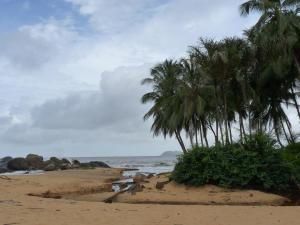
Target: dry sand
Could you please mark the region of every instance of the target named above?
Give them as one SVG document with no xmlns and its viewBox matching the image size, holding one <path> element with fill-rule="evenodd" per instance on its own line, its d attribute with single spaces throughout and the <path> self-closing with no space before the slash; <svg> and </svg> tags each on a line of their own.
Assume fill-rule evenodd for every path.
<svg viewBox="0 0 300 225">
<path fill-rule="evenodd" d="M 274 225 L 278 224 L 287 225 L 300 225 L 300 207 L 248 206 L 216 206 L 194 205 L 175 205 L 141 204 L 131 204 L 119 203 L 107 204 L 100 202 L 83 201 L 84 198 L 79 201 L 75 201 L 74 197 L 80 198 L 86 194 L 91 192 L 92 197 L 99 196 L 98 192 L 106 191 L 100 198 L 104 198 L 108 195 L 113 194 L 107 192 L 110 187 L 110 182 L 120 176 L 120 170 L 114 169 L 98 169 L 96 170 L 74 170 L 55 172 L 50 172 L 43 175 L 35 176 L 15 176 L 10 180 L 0 179 L 0 225 L 11 225 L 15 224 L 30 225 L 88 225 L 92 224 L 99 225 L 210 225 Z M 132 196 L 127 196 L 129 198 L 137 196 L 144 196 L 155 193 L 156 198 L 161 191 L 161 197 L 170 197 L 170 193 L 175 191 L 176 195 L 174 198 L 181 199 L 187 198 L 186 194 L 181 196 L 177 190 L 194 193 L 204 193 L 198 190 L 187 190 L 183 187 L 178 188 L 172 184 L 168 184 L 163 190 L 151 192 L 151 189 L 146 189 L 142 192 Z M 30 193 L 37 195 L 48 192 L 61 195 L 70 199 L 61 199 L 43 198 L 27 195 Z M 220 193 L 223 197 L 224 191 L 210 187 L 205 187 L 204 190 L 211 194 L 215 194 Z M 254 195 L 250 198 L 261 195 L 258 193 L 249 191 Z M 121 198 L 125 198 L 127 195 L 122 195 Z M 210 192 L 215 189 L 215 193 Z"/>
<path fill-rule="evenodd" d="M 164 175 L 147 179 L 145 183 L 143 183 L 144 187 L 143 192 L 137 192 L 133 194 L 129 193 L 125 193 L 117 197 L 116 201 L 126 203 L 137 203 L 168 204 L 203 205 L 250 205 L 279 206 L 288 204 L 290 201 L 286 198 L 278 195 L 252 190 L 242 190 L 226 189 L 211 185 L 207 185 L 202 187 L 188 187 L 184 185 L 179 185 L 172 181 L 167 183 L 169 179 Z M 158 182 L 162 183 L 166 183 L 163 188 L 157 190 L 156 185 Z"/>
</svg>

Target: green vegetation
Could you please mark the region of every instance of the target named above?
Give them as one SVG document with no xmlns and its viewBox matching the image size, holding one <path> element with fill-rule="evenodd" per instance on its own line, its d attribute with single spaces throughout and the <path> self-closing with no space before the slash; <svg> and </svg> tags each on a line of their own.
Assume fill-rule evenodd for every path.
<svg viewBox="0 0 300 225">
<path fill-rule="evenodd" d="M 299 95 L 300 73 L 300 2 L 296 0 L 249 0 L 240 6 L 241 15 L 246 16 L 253 12 L 257 12 L 261 14 L 258 22 L 246 32 L 243 38 L 231 37 L 219 41 L 201 38 L 198 44 L 189 48 L 187 57 L 177 60 L 166 60 L 151 69 L 150 77 L 143 80 L 142 84 L 148 84 L 152 85 L 152 91 L 142 97 L 142 103 L 152 103 L 150 110 L 145 114 L 144 119 L 153 118 L 153 124 L 151 129 L 154 135 L 175 136 L 184 153 L 179 159 L 172 176 L 177 182 L 193 185 L 212 184 L 229 187 L 250 188 L 279 191 L 294 189 L 300 184 L 300 146 L 293 128 L 299 126 L 299 120 L 291 123 L 286 111 L 292 108 L 300 119 Z M 189 140 L 192 150 L 189 151 L 182 137 L 183 132 Z M 208 135 L 214 136 L 214 143 L 209 147 Z"/>
<path fill-rule="evenodd" d="M 204 148 L 197 147 L 178 158 L 178 162 L 171 177 L 177 182 L 197 186 L 207 184 L 212 184 L 225 187 L 242 188 L 250 188 L 267 190 L 272 191 L 278 191 L 295 190 L 300 182 L 299 175 L 300 164 L 293 163 L 293 160 L 288 159 L 284 156 L 286 152 L 275 148 L 274 141 L 266 135 L 262 134 L 258 134 L 251 138 L 244 143 L 239 143 L 231 145 L 213 147 L 209 148 L 203 147 Z M 292 151 L 289 155 L 292 159 L 297 156 Z M 300 148 L 298 148 L 297 155 L 300 151 Z"/>
<path fill-rule="evenodd" d="M 146 119 L 153 118 L 152 130 L 155 135 L 172 136 L 176 137 L 184 153 L 188 153 L 182 135 L 183 131 L 189 139 L 192 147 L 202 146 L 209 147 L 208 135 L 214 135 L 215 145 L 221 146 L 232 145 L 235 141 L 234 131 L 237 130 L 242 144 L 250 139 L 257 133 L 272 133 L 281 147 L 286 143 L 295 144 L 297 138 L 285 109 L 294 108 L 300 119 L 300 110 L 298 105 L 300 65 L 300 38 L 299 0 L 251 0 L 241 5 L 240 10 L 243 16 L 255 11 L 260 13 L 261 17 L 255 26 L 246 31 L 244 38 L 233 37 L 218 41 L 207 39 L 201 39 L 198 45 L 189 48 L 188 56 L 179 60 L 166 60 L 152 68 L 149 78 L 144 79 L 143 84 L 152 84 L 152 91 L 142 97 L 142 103 L 153 103 L 151 108 L 144 117 Z"/>
</svg>

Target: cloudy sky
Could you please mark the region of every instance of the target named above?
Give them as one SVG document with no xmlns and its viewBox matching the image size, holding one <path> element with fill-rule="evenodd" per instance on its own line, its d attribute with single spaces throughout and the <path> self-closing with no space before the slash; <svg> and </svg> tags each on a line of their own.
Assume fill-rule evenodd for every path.
<svg viewBox="0 0 300 225">
<path fill-rule="evenodd" d="M 126 155 L 157 155 L 164 151 L 180 149 L 174 139 L 153 138 L 149 130 L 151 124 L 143 122 L 142 116 L 148 107 L 140 104 L 140 97 L 150 87 L 142 87 L 139 82 L 148 75 L 150 66 L 166 58 L 176 58 L 184 56 L 188 46 L 196 43 L 200 36 L 218 39 L 228 36 L 241 36 L 243 31 L 256 22 L 256 17 L 240 18 L 238 7 L 244 0 L 67 0 L 0 0 L 0 157 L 5 155 L 22 156 L 29 152 L 41 154 L 45 156 L 103 156 Z"/>
</svg>

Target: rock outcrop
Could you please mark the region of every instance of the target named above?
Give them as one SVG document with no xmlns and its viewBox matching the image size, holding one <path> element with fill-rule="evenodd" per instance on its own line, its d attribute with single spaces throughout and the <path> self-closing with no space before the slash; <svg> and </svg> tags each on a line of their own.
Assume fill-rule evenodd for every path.
<svg viewBox="0 0 300 225">
<path fill-rule="evenodd" d="M 30 169 L 35 170 L 41 170 L 43 169 L 45 165 L 43 159 L 43 157 L 38 155 L 32 154 L 28 154 L 25 158 L 29 165 Z"/>
<path fill-rule="evenodd" d="M 0 173 L 4 173 L 9 172 L 9 169 L 7 167 L 8 162 L 13 159 L 12 157 L 8 156 L 6 157 L 5 157 L 1 159 L 0 160 Z"/>
<path fill-rule="evenodd" d="M 12 171 L 27 170 L 31 169 L 30 168 L 30 166 L 28 162 L 25 158 L 21 158 L 21 157 L 19 158 L 15 158 L 9 161 L 7 165 L 7 168 Z"/>
<path fill-rule="evenodd" d="M 86 163 L 81 163 L 77 160 L 73 160 L 71 163 L 67 158 L 60 159 L 56 157 L 52 157 L 48 160 L 44 161 L 43 157 L 35 154 L 29 154 L 24 158 L 19 157 L 17 158 L 7 157 L 0 159 L 0 173 L 1 173 L 24 170 L 37 170 L 52 171 L 61 170 L 78 169 L 83 168 L 81 169 L 104 168 L 111 168 L 106 163 L 99 161 L 94 161 Z"/>
</svg>

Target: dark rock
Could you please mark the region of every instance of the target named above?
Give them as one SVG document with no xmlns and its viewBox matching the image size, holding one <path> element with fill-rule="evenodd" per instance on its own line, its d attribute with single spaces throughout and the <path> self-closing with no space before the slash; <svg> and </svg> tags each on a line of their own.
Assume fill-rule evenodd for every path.
<svg viewBox="0 0 300 225">
<path fill-rule="evenodd" d="M 72 165 L 67 163 L 63 163 L 60 165 L 60 169 L 63 170 L 67 170 L 73 168 L 70 166 Z"/>
<path fill-rule="evenodd" d="M 49 162 L 46 166 L 45 164 L 44 170 L 47 171 L 54 171 L 58 169 L 55 164 L 56 163 L 54 163 L 50 161 L 50 164 Z"/>
<path fill-rule="evenodd" d="M 71 164 L 71 163 L 68 159 L 64 158 L 60 161 L 64 164 Z"/>
<path fill-rule="evenodd" d="M 76 169 L 79 168 L 80 168 L 81 164 L 78 160 L 73 160 L 72 163 L 72 168 Z"/>
<path fill-rule="evenodd" d="M 26 157 L 27 160 L 36 159 L 40 159 L 38 160 L 43 161 L 43 157 L 35 154 L 28 154 Z"/>
<path fill-rule="evenodd" d="M 99 161 L 92 161 L 88 163 L 92 166 L 90 167 L 103 168 L 110 168 L 110 166 L 103 162 Z"/>
<path fill-rule="evenodd" d="M 110 168 L 110 166 L 103 162 L 99 161 L 90 161 L 92 162 L 84 163 L 80 163 L 80 168 L 86 169 L 99 168 Z"/>
<path fill-rule="evenodd" d="M 8 171 L 7 166 L 8 162 L 14 158 L 7 156 L 9 157 L 5 157 L 1 159 L 0 160 L 0 171 L 3 171 L 7 172 Z M 1 172 L 3 173 L 5 172 Z"/>
<path fill-rule="evenodd" d="M 61 160 L 55 157 L 51 157 L 49 161 L 55 165 L 56 169 L 57 170 L 61 169 L 63 162 L 63 160 Z"/>
<path fill-rule="evenodd" d="M 30 168 L 29 164 L 25 158 L 15 158 L 11 160 L 10 160 L 7 165 L 7 168 L 10 170 L 16 171 L 17 170 L 28 170 Z"/>
<path fill-rule="evenodd" d="M 80 161 L 76 160 L 74 160 L 73 159 L 72 164 L 76 164 L 80 165 Z"/>
<path fill-rule="evenodd" d="M 9 156 L 5 157 L 0 159 L 0 163 L 7 163 L 14 158 L 11 157 Z"/>
<path fill-rule="evenodd" d="M 10 171 L 6 168 L 0 168 L 0 174 L 3 173 L 9 172 Z"/>
<path fill-rule="evenodd" d="M 93 166 L 89 163 L 80 163 L 80 168 L 85 169 L 92 169 L 96 167 Z"/>
<path fill-rule="evenodd" d="M 58 165 L 62 164 L 62 161 L 56 157 L 51 157 L 50 160 L 52 162 L 56 165 Z"/>
<path fill-rule="evenodd" d="M 30 154 L 26 156 L 26 160 L 28 163 L 30 168 L 33 169 L 43 169 L 44 167 L 43 157 L 41 156 L 39 156 L 34 154 Z"/>
</svg>

